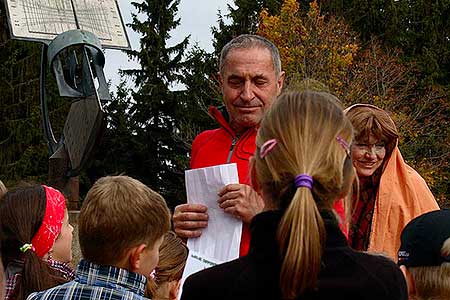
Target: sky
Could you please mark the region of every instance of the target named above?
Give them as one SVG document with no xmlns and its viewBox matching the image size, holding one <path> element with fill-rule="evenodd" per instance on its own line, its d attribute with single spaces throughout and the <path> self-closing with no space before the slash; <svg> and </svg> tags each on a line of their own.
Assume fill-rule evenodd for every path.
<svg viewBox="0 0 450 300">
<path fill-rule="evenodd" d="M 191 35 L 190 42 L 191 47 L 197 42 L 199 46 L 209 52 L 213 51 L 212 40 L 211 27 L 216 25 L 218 12 L 220 10 L 223 14 L 227 12 L 227 3 L 231 4 L 232 0 L 181 0 L 178 9 L 178 13 L 177 17 L 181 19 L 180 24 L 176 29 L 171 32 L 171 38 L 169 41 L 169 46 L 181 42 L 186 36 Z M 112 84 L 111 88 L 115 91 L 115 86 L 119 83 L 120 77 L 118 73 L 118 69 L 125 69 L 137 67 L 137 63 L 129 60 L 125 53 L 119 50 L 105 50 L 106 62 L 104 70 L 107 80 L 111 80 Z M 120 9 L 124 23 L 127 24 L 132 21 L 131 13 L 135 11 L 130 0 L 118 0 Z M 127 26 L 126 28 L 132 49 L 139 50 L 139 35 Z"/>
</svg>

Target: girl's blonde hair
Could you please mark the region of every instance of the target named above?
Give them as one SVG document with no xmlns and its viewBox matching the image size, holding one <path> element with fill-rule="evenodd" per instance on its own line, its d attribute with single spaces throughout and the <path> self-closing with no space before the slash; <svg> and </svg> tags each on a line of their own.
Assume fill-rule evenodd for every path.
<svg viewBox="0 0 450 300">
<path fill-rule="evenodd" d="M 441 300 L 450 299 L 450 262 L 445 262 L 438 266 L 409 267 L 408 270 L 413 278 L 414 279 L 415 293 L 412 298 L 416 300 Z M 441 250 L 441 256 L 450 256 L 450 238 L 445 241 Z"/>
<path fill-rule="evenodd" d="M 257 138 L 257 151 L 252 163 L 252 171 L 264 195 L 269 197 L 273 205 L 284 211 L 277 235 L 282 261 L 280 280 L 280 287 L 284 299 L 292 299 L 305 291 L 316 287 L 326 233 L 323 221 L 319 211 L 323 209 L 331 209 L 333 202 L 348 193 L 355 173 L 345 144 L 350 144 L 352 135 L 352 127 L 350 122 L 345 116 L 337 98 L 328 93 L 322 92 L 304 91 L 284 94 L 277 99 L 263 120 Z M 314 179 L 312 190 L 305 187 L 296 188 L 294 183 L 295 177 L 300 174 L 307 174 Z M 269 139 L 276 139 L 277 144 L 272 151 L 262 158 L 259 154 L 260 148 Z"/>
<path fill-rule="evenodd" d="M 6 194 L 7 190 L 7 189 L 3 182 L 0 179 L 0 199 Z"/>
<path fill-rule="evenodd" d="M 181 279 L 188 255 L 188 248 L 183 242 L 173 231 L 166 232 L 166 234 L 159 250 L 159 261 L 154 274 L 154 279 L 148 281 L 147 288 L 147 295 L 152 299 L 157 296 L 158 286 L 166 282 L 177 281 Z"/>
</svg>

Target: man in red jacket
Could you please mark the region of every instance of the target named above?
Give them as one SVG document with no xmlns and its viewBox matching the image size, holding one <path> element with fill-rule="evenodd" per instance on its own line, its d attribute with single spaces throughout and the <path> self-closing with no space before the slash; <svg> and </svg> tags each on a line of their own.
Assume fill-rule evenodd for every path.
<svg viewBox="0 0 450 300">
<path fill-rule="evenodd" d="M 220 128 L 202 132 L 195 139 L 192 146 L 191 163 L 192 169 L 230 163 L 237 163 L 240 183 L 226 185 L 218 192 L 218 204 L 226 212 L 242 220 L 244 224 L 240 250 L 241 257 L 247 253 L 250 240 L 248 229 L 248 224 L 254 216 L 263 210 L 264 205 L 262 199 L 250 185 L 250 179 L 248 173 L 249 161 L 256 148 L 255 140 L 257 128 L 264 114 L 282 90 L 285 75 L 281 68 L 279 52 L 273 43 L 262 37 L 254 35 L 242 35 L 235 38 L 225 45 L 221 52 L 219 78 L 223 99 L 227 113 L 223 114 L 216 108 L 210 108 L 210 114 L 219 122 Z M 201 236 L 201 229 L 207 226 L 208 218 L 207 207 L 197 204 L 183 204 L 176 207 L 173 217 L 174 230 L 181 238 L 194 238 Z"/>
</svg>

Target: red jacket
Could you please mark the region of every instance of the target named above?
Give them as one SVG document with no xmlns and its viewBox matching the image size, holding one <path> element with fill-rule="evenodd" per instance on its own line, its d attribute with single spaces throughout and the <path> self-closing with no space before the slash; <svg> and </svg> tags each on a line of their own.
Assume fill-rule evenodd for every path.
<svg viewBox="0 0 450 300">
<path fill-rule="evenodd" d="M 204 131 L 197 136 L 194 140 L 192 146 L 191 160 L 190 165 L 192 169 L 200 168 L 229 163 L 236 163 L 238 169 L 239 183 L 250 185 L 250 179 L 248 175 L 249 163 L 250 158 L 255 151 L 256 145 L 256 141 L 255 143 L 257 128 L 250 128 L 238 138 L 218 109 L 214 107 L 210 107 L 209 112 L 213 118 L 215 118 L 221 127 L 217 129 Z M 240 248 L 240 255 L 243 256 L 247 254 L 250 242 L 250 234 L 247 226 L 244 222 Z"/>
<path fill-rule="evenodd" d="M 249 174 L 249 161 L 256 149 L 256 138 L 257 128 L 251 128 L 238 138 L 220 111 L 215 107 L 210 107 L 209 112 L 212 117 L 215 118 L 221 127 L 217 129 L 204 131 L 197 136 L 193 141 L 192 148 L 190 165 L 192 169 L 207 167 L 228 163 L 236 163 L 238 168 L 239 182 L 243 184 L 251 185 Z M 240 248 L 240 256 L 245 256 L 248 252 L 250 241 L 250 233 L 248 227 L 244 222 Z M 334 208 L 341 219 L 341 229 L 347 237 L 347 230 L 345 224 L 344 210 L 342 200 L 335 202 Z"/>
</svg>

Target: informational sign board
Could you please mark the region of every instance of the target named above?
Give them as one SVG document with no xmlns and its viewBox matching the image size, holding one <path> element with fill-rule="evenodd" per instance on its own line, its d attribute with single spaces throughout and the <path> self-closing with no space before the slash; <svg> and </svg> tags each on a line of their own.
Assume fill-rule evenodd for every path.
<svg viewBox="0 0 450 300">
<path fill-rule="evenodd" d="M 59 34 L 72 29 L 81 29 L 94 33 L 100 40 L 103 48 L 130 49 L 130 45 L 120 12 L 117 0 L 6 0 L 6 6 L 8 15 L 8 19 L 12 38 L 18 39 L 38 41 L 51 41 Z"/>
</svg>

